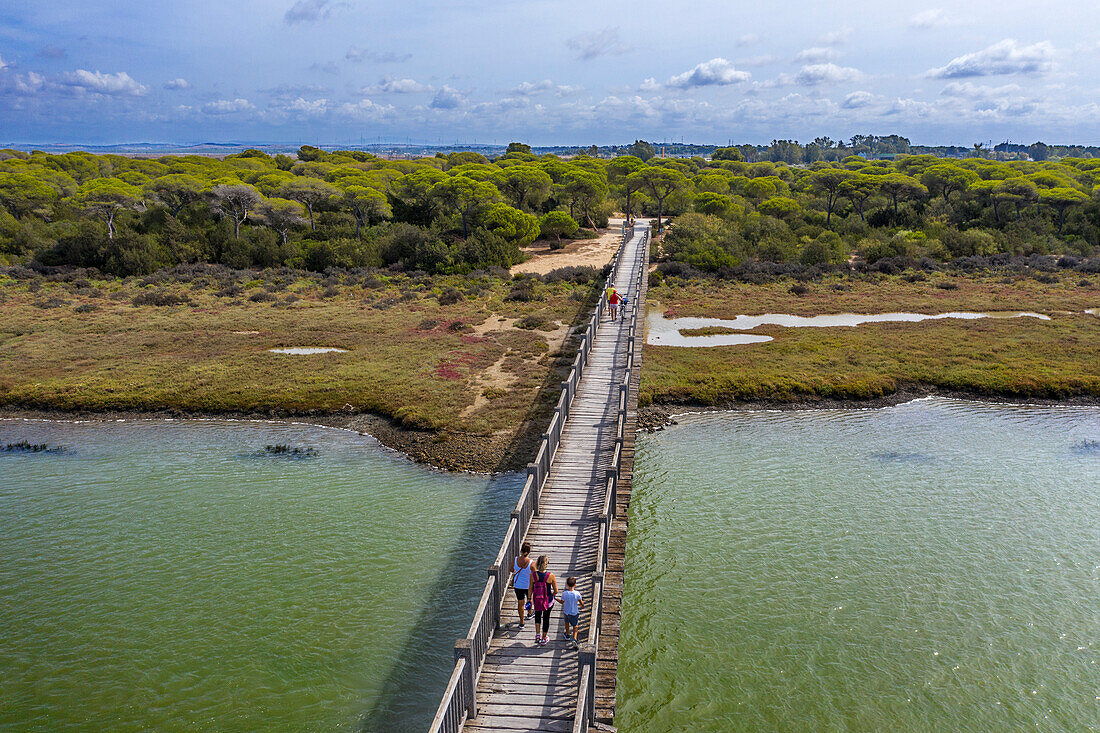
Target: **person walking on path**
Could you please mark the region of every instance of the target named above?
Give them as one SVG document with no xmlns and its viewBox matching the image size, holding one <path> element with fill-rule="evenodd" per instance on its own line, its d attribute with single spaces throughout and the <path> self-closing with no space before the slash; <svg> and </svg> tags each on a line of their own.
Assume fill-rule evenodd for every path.
<svg viewBox="0 0 1100 733">
<path fill-rule="evenodd" d="M 612 321 L 616 320 L 618 308 L 621 299 L 614 285 L 610 285 L 607 289 L 606 293 L 609 306 L 610 318 Z"/>
<path fill-rule="evenodd" d="M 581 593 L 576 590 L 576 578 L 571 576 L 567 580 L 567 589 L 561 595 L 562 611 L 566 624 L 564 631 L 564 637 L 569 640 L 572 649 L 578 649 L 577 637 L 578 633 L 580 609 L 585 605 Z"/>
<path fill-rule="evenodd" d="M 609 302 L 611 305 L 611 312 L 613 321 L 618 317 L 622 317 L 625 310 L 625 298 L 614 288 L 612 294 L 609 298 Z"/>
<path fill-rule="evenodd" d="M 513 586 L 516 598 L 517 611 L 519 618 L 519 627 L 523 628 L 525 624 L 527 601 L 533 567 L 530 557 L 531 547 L 528 542 L 523 542 L 521 549 L 521 556 L 514 559 L 513 578 Z"/>
<path fill-rule="evenodd" d="M 554 601 L 558 594 L 558 588 L 554 574 L 548 571 L 548 556 L 540 555 L 536 562 L 531 591 L 534 610 L 536 638 L 536 644 L 543 646 L 549 642 L 548 634 L 550 619 L 550 614 Z"/>
</svg>

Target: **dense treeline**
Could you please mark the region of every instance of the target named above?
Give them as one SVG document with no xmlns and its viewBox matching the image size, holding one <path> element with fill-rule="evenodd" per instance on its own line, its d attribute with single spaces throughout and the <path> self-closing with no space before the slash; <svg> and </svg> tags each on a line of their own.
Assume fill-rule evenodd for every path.
<svg viewBox="0 0 1100 733">
<path fill-rule="evenodd" d="M 868 161 L 860 156 L 796 167 L 772 162 L 746 163 L 737 149 L 720 149 L 712 162 L 696 167 L 692 160 L 677 164 L 690 179 L 690 203 L 673 198 L 670 204 L 682 213 L 661 246 L 663 256 L 711 273 L 750 261 L 797 262 L 806 265 L 847 263 L 854 255 L 872 263 L 883 258 L 928 258 L 941 261 L 973 256 L 1053 254 L 1088 256 L 1098 253 L 1100 230 L 1100 160 L 1071 158 L 1044 162 L 1024 161 L 1000 162 L 977 158 L 946 160 L 927 155 L 901 156 L 892 161 Z"/>
<path fill-rule="evenodd" d="M 460 273 L 497 266 L 507 267 L 521 260 L 521 247 L 541 237 L 557 241 L 577 234 L 580 224 L 593 229 L 606 225 L 611 210 L 604 162 L 531 155 L 527 146 L 517 145 L 492 163 L 478 153 L 462 152 L 411 161 L 384 160 L 359 151 L 327 152 L 305 145 L 296 158 L 250 150 L 223 159 L 195 156 L 144 159 L 76 152 L 59 155 L 0 150 L 0 259 L 13 263 L 35 260 L 43 264 L 92 267 L 117 275 L 145 274 L 172 265 L 203 262 L 242 267 L 292 266 L 322 271 L 330 267 L 386 267 L 442 273 Z"/>
<path fill-rule="evenodd" d="M 1040 161 L 1067 157 L 1100 158 L 1100 147 L 1077 145 L 1051 145 L 1038 141 L 1029 145 L 1002 143 L 989 147 L 984 143 L 975 143 L 972 147 L 914 145 L 908 138 L 897 135 L 854 135 L 848 140 L 834 140 L 824 135 L 806 143 L 788 139 L 774 140 L 768 145 L 743 144 L 735 146 L 745 161 L 753 162 L 771 161 L 793 164 L 823 161 L 838 161 L 850 156 L 876 157 L 902 155 L 932 155 L 943 158 L 989 157 Z M 571 149 L 567 152 L 598 154 L 612 157 L 620 155 L 635 155 L 645 160 L 659 153 L 674 157 L 712 157 L 718 146 L 686 143 L 636 141 L 633 144 Z M 565 152 L 562 150 L 548 150 L 545 152 Z"/>
<path fill-rule="evenodd" d="M 206 262 L 238 267 L 385 267 L 445 274 L 511 265 L 521 259 L 521 247 L 540 237 L 557 243 L 584 228 L 604 227 L 612 211 L 676 218 L 661 246 L 665 257 L 711 273 L 750 262 L 843 263 L 856 254 L 870 262 L 889 257 L 948 259 L 968 256 L 1096 253 L 1100 236 L 1100 159 L 998 162 L 978 157 L 951 161 L 928 155 L 904 155 L 888 162 L 856 156 L 810 163 L 748 162 L 740 148 L 718 148 L 711 158 L 652 158 L 652 146 L 638 140 L 629 154 L 612 158 L 537 156 L 518 142 L 493 161 L 471 151 L 409 161 L 385 160 L 360 151 L 327 152 L 304 145 L 296 158 L 251 150 L 222 159 L 193 156 L 141 159 L 110 155 L 0 152 L 0 257 L 5 261 L 93 267 L 118 275 L 144 274 L 181 263 Z M 900 145 L 904 139 L 879 138 L 877 144 Z"/>
</svg>

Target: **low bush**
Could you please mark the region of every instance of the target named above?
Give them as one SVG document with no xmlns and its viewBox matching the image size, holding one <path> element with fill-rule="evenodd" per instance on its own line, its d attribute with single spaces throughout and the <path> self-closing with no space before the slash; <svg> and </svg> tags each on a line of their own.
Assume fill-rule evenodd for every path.
<svg viewBox="0 0 1100 733">
<path fill-rule="evenodd" d="M 145 305 L 161 307 L 183 305 L 191 302 L 189 297 L 185 295 L 179 295 L 164 291 L 148 291 L 139 294 L 132 299 L 133 306 L 145 306 Z"/>
<path fill-rule="evenodd" d="M 541 316 L 535 315 L 529 315 L 519 319 L 515 323 L 516 327 L 527 330 L 533 330 L 538 329 L 547 323 L 547 319 Z"/>
<path fill-rule="evenodd" d="M 446 287 L 438 297 L 438 301 L 441 306 L 449 306 L 459 303 L 463 298 L 462 292 L 453 287 Z"/>
<path fill-rule="evenodd" d="M 600 273 L 596 268 L 587 266 L 569 266 L 555 269 L 542 276 L 543 282 L 550 284 L 560 282 L 570 282 L 578 284 L 587 284 L 598 278 Z"/>
<path fill-rule="evenodd" d="M 536 290 L 536 281 L 533 279 L 523 279 L 515 281 L 511 290 L 504 298 L 506 301 L 529 302 L 541 299 Z"/>
<path fill-rule="evenodd" d="M 214 295 L 221 297 L 239 297 L 244 291 L 240 285 L 233 283 L 215 291 Z"/>
</svg>

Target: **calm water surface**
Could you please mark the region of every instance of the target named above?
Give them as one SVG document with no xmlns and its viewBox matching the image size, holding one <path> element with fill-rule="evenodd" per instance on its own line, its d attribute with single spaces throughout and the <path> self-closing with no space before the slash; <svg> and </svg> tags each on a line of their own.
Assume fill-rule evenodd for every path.
<svg viewBox="0 0 1100 733">
<path fill-rule="evenodd" d="M 23 439 L 65 446 L 63 454 L 0 455 L 0 731 L 257 731 L 423 730 L 431 719 L 453 664 L 452 640 L 464 635 L 520 486 L 518 478 L 446 474 L 415 465 L 354 432 L 286 424 L 152 421 L 84 424 L 0 420 L 0 446 Z M 317 448 L 318 456 L 304 459 L 252 455 L 273 443 Z"/>
<path fill-rule="evenodd" d="M 640 439 L 629 533 L 617 723 L 627 733 L 667 731 L 1079 731 L 1100 729 L 1100 408 L 1055 408 L 990 405 L 935 399 L 879 410 L 723 413 L 682 418 L 679 426 Z"/>
</svg>

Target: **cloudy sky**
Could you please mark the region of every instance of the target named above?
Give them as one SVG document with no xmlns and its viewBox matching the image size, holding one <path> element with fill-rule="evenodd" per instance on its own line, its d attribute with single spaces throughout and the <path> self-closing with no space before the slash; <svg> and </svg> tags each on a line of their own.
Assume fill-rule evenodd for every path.
<svg viewBox="0 0 1100 733">
<path fill-rule="evenodd" d="M 1065 0 L 1054 10 L 1030 0 L 978 0 L 965 4 L 853 0 L 768 2 L 609 0 L 209 0 L 198 1 L 6 0 L 0 7 L 0 144 L 245 141 L 341 143 L 405 140 L 432 143 L 529 141 L 534 144 L 604 144 L 642 139 L 765 143 L 774 138 L 849 137 L 856 133 L 902 134 L 919 143 L 967 145 L 984 140 L 1100 144 L 1100 2 Z"/>
</svg>

